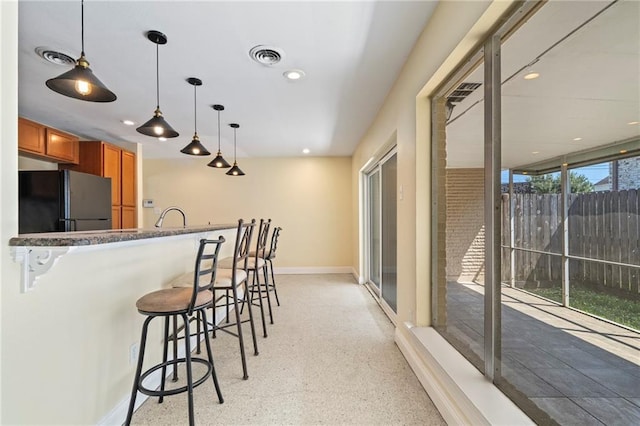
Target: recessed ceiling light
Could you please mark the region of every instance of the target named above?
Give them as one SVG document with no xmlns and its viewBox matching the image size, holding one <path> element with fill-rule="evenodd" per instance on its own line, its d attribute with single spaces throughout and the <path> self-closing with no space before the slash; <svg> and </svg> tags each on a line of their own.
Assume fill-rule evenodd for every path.
<svg viewBox="0 0 640 426">
<path fill-rule="evenodd" d="M 640 121 L 632 121 L 627 124 L 629 125 L 635 125 L 640 124 Z"/>
<path fill-rule="evenodd" d="M 159 137 L 158 140 L 162 142 L 168 141 L 167 140 L 167 138 L 163 137 Z"/>
<path fill-rule="evenodd" d="M 308 154 L 310 153 L 310 149 L 306 148 L 302 150 L 303 154 Z"/>
<path fill-rule="evenodd" d="M 535 72 L 530 72 L 524 75 L 524 77 L 525 80 L 530 80 L 538 78 L 540 75 L 539 73 Z"/>
<path fill-rule="evenodd" d="M 620 152 L 620 154 L 624 154 L 628 152 L 628 151 L 623 149 L 623 150 L 618 151 Z"/>
<path fill-rule="evenodd" d="M 583 139 L 582 137 L 577 137 L 572 139 L 574 140 L 572 141 L 579 141 Z"/>
<path fill-rule="evenodd" d="M 133 121 L 129 120 L 122 120 L 122 123 L 128 126 L 131 126 L 135 124 Z"/>
<path fill-rule="evenodd" d="M 305 75 L 304 71 L 303 71 L 299 69 L 294 69 L 284 72 L 283 75 L 284 77 L 290 80 L 298 80 L 304 77 Z"/>
<path fill-rule="evenodd" d="M 532 154 L 535 154 L 533 155 L 538 154 L 539 154 L 539 151 L 533 151 Z"/>
</svg>

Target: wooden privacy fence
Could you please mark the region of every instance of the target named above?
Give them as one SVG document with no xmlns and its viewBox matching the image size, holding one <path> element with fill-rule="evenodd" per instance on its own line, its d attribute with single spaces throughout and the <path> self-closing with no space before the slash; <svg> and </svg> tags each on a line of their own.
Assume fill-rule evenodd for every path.
<svg viewBox="0 0 640 426">
<path fill-rule="evenodd" d="M 622 265 L 640 265 L 640 190 L 631 190 L 574 194 L 569 195 L 569 276 L 571 284 L 595 286 L 602 290 L 629 295 L 635 298 L 640 297 L 640 268 Z M 561 194 L 514 194 L 515 205 L 514 218 L 514 247 L 533 251 L 515 250 L 515 280 L 519 285 L 552 286 L 561 285 L 562 226 Z M 509 194 L 502 194 L 502 245 L 509 247 Z M 510 250 L 502 248 L 502 279 L 507 282 L 510 277 Z"/>
</svg>

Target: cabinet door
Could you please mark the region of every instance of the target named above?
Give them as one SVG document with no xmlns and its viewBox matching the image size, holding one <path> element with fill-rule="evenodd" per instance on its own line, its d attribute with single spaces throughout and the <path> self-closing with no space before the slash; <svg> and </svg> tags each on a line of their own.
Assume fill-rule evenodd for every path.
<svg viewBox="0 0 640 426">
<path fill-rule="evenodd" d="M 45 144 L 45 127 L 39 124 L 23 118 L 18 118 L 18 147 L 20 151 L 38 154 L 44 154 L 45 150 L 44 146 Z"/>
<path fill-rule="evenodd" d="M 49 157 L 65 162 L 77 164 L 79 161 L 79 139 L 76 137 L 47 127 L 45 132 L 46 136 L 45 154 Z"/>
<path fill-rule="evenodd" d="M 112 229 L 121 229 L 122 227 L 121 212 L 121 207 L 119 206 L 112 206 Z"/>
<path fill-rule="evenodd" d="M 122 161 L 121 166 L 122 192 L 121 194 L 122 198 L 121 202 L 123 206 L 135 207 L 136 203 L 136 179 L 135 175 L 136 165 L 136 157 L 134 153 L 123 150 L 121 160 Z"/>
<path fill-rule="evenodd" d="M 119 148 L 106 144 L 102 144 L 103 153 L 102 176 L 111 178 L 112 190 L 112 206 L 121 205 L 121 151 Z"/>
<path fill-rule="evenodd" d="M 121 206 L 121 225 L 122 229 L 136 228 L 136 207 Z"/>
</svg>

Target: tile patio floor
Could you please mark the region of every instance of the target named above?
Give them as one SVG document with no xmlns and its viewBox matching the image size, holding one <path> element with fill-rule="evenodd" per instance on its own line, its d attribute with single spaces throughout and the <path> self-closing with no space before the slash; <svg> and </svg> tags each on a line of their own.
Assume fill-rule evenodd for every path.
<svg viewBox="0 0 640 426">
<path fill-rule="evenodd" d="M 640 334 L 560 306 L 515 289 L 503 287 L 502 304 L 502 374 L 506 383 L 498 385 L 539 424 L 584 425 L 640 425 Z M 445 335 L 477 366 L 482 364 L 483 348 L 483 285 L 450 282 L 447 287 L 447 309 L 448 323 Z"/>
</svg>

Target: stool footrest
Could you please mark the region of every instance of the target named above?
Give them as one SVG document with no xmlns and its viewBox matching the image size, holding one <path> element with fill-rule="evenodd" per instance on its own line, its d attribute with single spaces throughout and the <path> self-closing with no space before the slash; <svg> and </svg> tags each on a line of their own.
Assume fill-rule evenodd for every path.
<svg viewBox="0 0 640 426">
<path fill-rule="evenodd" d="M 179 358 L 177 359 L 158 364 L 145 371 L 140 377 L 137 390 L 146 395 L 156 397 L 174 395 L 188 391 L 188 386 L 186 385 L 178 388 L 170 389 L 166 389 L 162 391 L 149 389 L 143 386 L 144 379 L 154 372 L 164 367 L 175 365 L 186 362 L 186 358 Z M 207 372 L 197 380 L 193 380 L 193 388 L 194 388 L 205 382 L 210 376 L 212 372 L 212 366 L 206 359 L 191 357 L 191 362 L 203 364 L 207 366 Z"/>
</svg>

